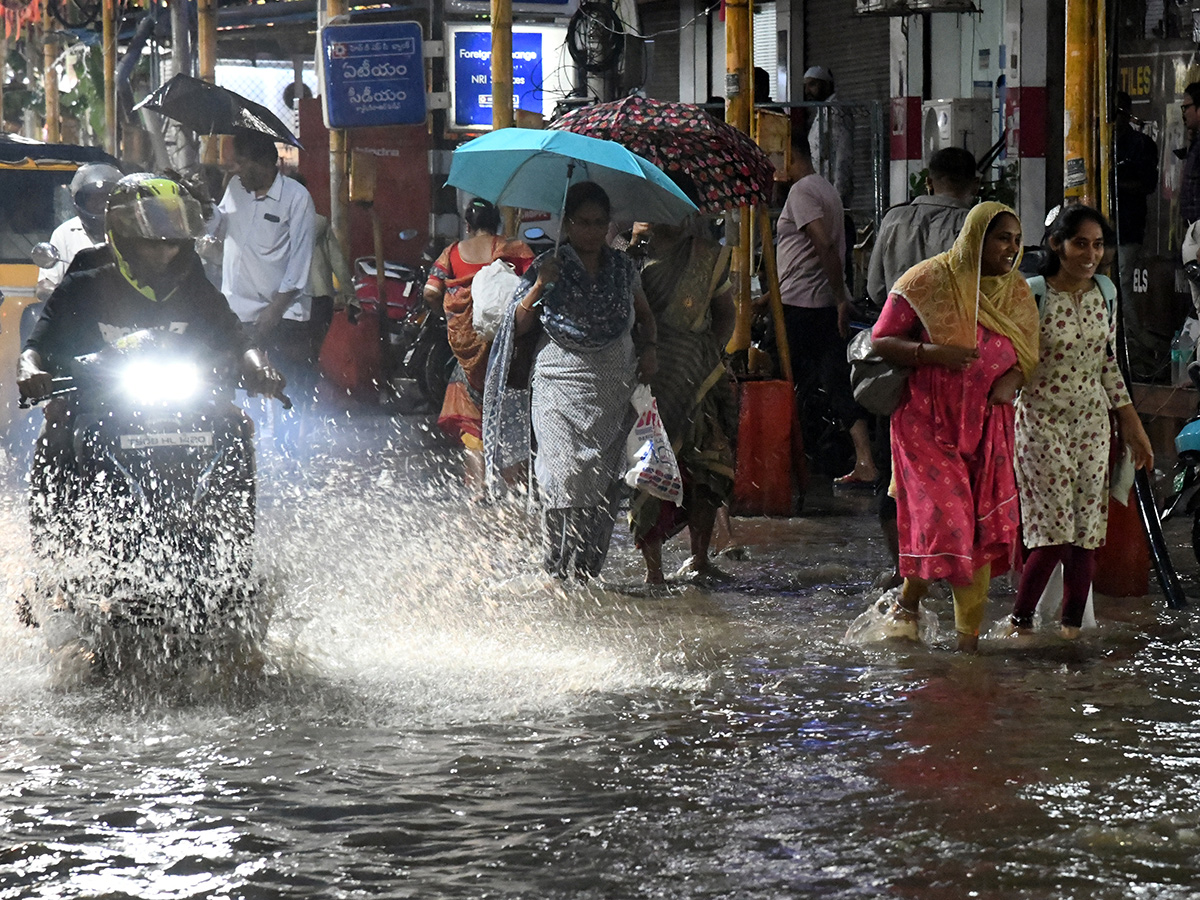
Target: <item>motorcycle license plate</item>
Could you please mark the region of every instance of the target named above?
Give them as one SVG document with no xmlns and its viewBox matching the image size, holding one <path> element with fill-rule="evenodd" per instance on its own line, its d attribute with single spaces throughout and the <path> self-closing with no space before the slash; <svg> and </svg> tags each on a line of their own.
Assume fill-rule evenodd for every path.
<svg viewBox="0 0 1200 900">
<path fill-rule="evenodd" d="M 169 432 L 165 433 L 149 433 L 120 435 L 120 449 L 127 450 L 140 450 L 167 447 L 211 447 L 213 443 L 213 432 Z"/>
</svg>

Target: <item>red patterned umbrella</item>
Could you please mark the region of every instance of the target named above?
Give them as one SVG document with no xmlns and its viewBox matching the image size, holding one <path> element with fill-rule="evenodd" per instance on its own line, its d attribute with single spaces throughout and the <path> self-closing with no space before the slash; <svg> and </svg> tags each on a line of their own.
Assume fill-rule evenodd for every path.
<svg viewBox="0 0 1200 900">
<path fill-rule="evenodd" d="M 698 106 L 632 96 L 616 101 L 596 104 L 571 111 L 553 122 L 550 127 L 613 141 L 654 162 L 667 173 L 682 171 L 691 176 L 700 193 L 699 209 L 707 213 L 717 213 L 728 207 L 767 203 L 772 187 L 774 168 L 766 154 L 744 133 L 709 115 Z"/>
</svg>

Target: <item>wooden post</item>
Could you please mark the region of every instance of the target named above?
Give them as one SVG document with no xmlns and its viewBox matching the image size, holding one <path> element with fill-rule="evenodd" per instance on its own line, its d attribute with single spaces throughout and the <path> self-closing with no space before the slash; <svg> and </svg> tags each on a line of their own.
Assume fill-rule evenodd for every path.
<svg viewBox="0 0 1200 900">
<path fill-rule="evenodd" d="M 105 147 L 108 153 L 115 157 L 119 156 L 119 126 L 115 76 L 116 64 L 116 0 L 102 0 L 102 45 L 104 82 L 105 138 Z"/>
<path fill-rule="evenodd" d="M 495 130 L 514 126 L 513 91 L 512 26 L 512 13 L 511 0 L 491 0 L 491 70 L 492 126 Z M 518 212 L 510 207 L 501 207 L 504 234 L 511 237 L 515 235 L 518 227 Z"/>
<path fill-rule="evenodd" d="M 59 84 L 56 66 L 58 42 L 54 34 L 53 19 L 47 6 L 43 11 L 42 31 L 44 64 L 43 81 L 45 100 L 45 138 L 48 143 L 59 143 L 61 139 L 61 124 Z"/>
<path fill-rule="evenodd" d="M 215 83 L 217 9 L 215 0 L 197 0 L 197 41 L 196 54 L 200 79 L 209 83 Z M 207 164 L 217 163 L 219 159 L 219 138 L 212 136 L 203 137 L 202 161 Z"/>
<path fill-rule="evenodd" d="M 492 53 L 491 59 L 492 101 L 492 129 L 511 127 L 514 121 L 513 106 L 512 14 L 511 0 L 491 0 Z"/>
<path fill-rule="evenodd" d="M 345 258 L 350 259 L 348 172 L 349 161 L 348 136 L 346 129 L 331 129 L 329 137 L 330 147 L 330 226 Z M 347 14 L 348 8 L 346 0 L 326 0 L 326 23 Z"/>
</svg>

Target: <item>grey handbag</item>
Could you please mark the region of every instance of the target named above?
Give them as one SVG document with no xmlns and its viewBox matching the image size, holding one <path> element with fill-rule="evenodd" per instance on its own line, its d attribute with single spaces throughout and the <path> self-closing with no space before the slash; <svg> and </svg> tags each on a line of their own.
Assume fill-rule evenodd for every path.
<svg viewBox="0 0 1200 900">
<path fill-rule="evenodd" d="M 847 356 L 850 366 L 850 378 L 853 395 L 856 402 L 871 414 L 889 417 L 899 404 L 908 377 L 913 369 L 888 363 L 872 350 L 872 337 L 870 329 L 862 329 L 847 345 Z"/>
</svg>

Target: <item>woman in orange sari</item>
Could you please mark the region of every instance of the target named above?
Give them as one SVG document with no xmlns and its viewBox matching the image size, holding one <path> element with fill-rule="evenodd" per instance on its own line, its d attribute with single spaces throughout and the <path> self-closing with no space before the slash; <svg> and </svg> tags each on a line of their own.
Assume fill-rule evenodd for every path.
<svg viewBox="0 0 1200 900">
<path fill-rule="evenodd" d="M 491 345 L 474 330 L 471 283 L 476 273 L 498 258 L 511 264 L 517 274 L 523 274 L 533 259 L 532 251 L 524 242 L 498 237 L 501 223 L 499 211 L 488 201 L 474 198 L 463 213 L 467 237 L 447 247 L 432 267 L 424 291 L 425 299 L 433 309 L 442 309 L 446 318 L 448 341 L 458 362 L 445 396 L 438 424 L 451 438 L 458 438 L 464 446 L 465 480 L 468 486 L 482 493 L 484 486 L 482 447 L 482 397 Z"/>
<path fill-rule="evenodd" d="M 1020 223 L 1012 209 L 991 201 L 972 208 L 952 249 L 910 268 L 892 288 L 873 333 L 873 347 L 886 361 L 913 368 L 900 403 L 892 416 L 893 490 L 897 503 L 903 589 L 891 615 L 910 637 L 916 637 L 919 605 L 933 580 L 946 579 L 952 585 L 959 650 L 976 650 L 991 577 L 1009 568 L 1019 541 L 1019 509 L 1014 469 L 1014 396 L 1038 363 L 1038 311 L 1031 291 L 1016 267 L 1021 251 Z"/>
</svg>

